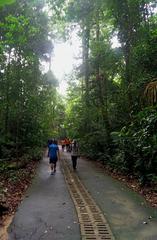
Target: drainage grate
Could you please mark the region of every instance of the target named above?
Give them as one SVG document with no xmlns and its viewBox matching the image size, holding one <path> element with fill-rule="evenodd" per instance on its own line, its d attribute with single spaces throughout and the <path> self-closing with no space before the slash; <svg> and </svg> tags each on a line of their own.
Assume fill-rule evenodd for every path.
<svg viewBox="0 0 157 240">
<path fill-rule="evenodd" d="M 78 216 L 82 238 L 82 240 L 113 240 L 115 239 L 105 218 L 101 211 L 93 199 L 84 186 L 81 182 L 77 175 L 71 169 L 68 164 L 67 159 L 62 160 L 62 166 L 66 182 L 68 186 L 68 188 L 72 198 L 75 205 Z"/>
</svg>

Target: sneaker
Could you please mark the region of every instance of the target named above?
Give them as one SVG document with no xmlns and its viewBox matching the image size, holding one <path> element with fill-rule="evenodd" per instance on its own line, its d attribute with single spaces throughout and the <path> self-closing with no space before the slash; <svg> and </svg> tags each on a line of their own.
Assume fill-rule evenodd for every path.
<svg viewBox="0 0 157 240">
<path fill-rule="evenodd" d="M 54 175 L 54 172 L 51 172 L 51 175 Z"/>
</svg>

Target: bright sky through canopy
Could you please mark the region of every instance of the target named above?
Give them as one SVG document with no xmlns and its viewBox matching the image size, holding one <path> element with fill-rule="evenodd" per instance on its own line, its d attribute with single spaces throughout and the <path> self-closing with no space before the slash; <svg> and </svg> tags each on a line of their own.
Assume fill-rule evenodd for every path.
<svg viewBox="0 0 157 240">
<path fill-rule="evenodd" d="M 72 35 L 70 40 L 66 42 L 60 42 L 54 43 L 54 52 L 52 58 L 52 70 L 55 75 L 59 81 L 60 84 L 59 91 L 61 94 L 65 95 L 66 93 L 67 84 L 65 78 L 66 75 L 71 73 L 73 69 L 73 67 L 79 63 L 80 63 L 80 59 L 77 58 L 80 56 L 81 49 L 80 46 L 81 44 L 79 39 L 77 36 L 75 30 Z"/>
<path fill-rule="evenodd" d="M 73 58 L 73 54 L 71 46 L 67 43 L 59 43 L 55 44 L 54 52 L 54 56 L 52 59 L 52 70 L 59 81 L 60 86 L 59 87 L 59 92 L 65 95 L 67 86 L 67 84 L 65 80 L 65 75 L 70 73 L 71 72 L 73 67 L 73 63 L 74 59 Z"/>
<path fill-rule="evenodd" d="M 62 80 L 63 79 L 65 74 L 67 74 L 72 71 L 73 63 L 74 59 L 73 58 L 73 52 L 71 46 L 67 43 L 57 43 L 56 45 L 55 43 L 54 53 L 54 57 L 52 57 L 52 69 L 55 74 L 56 77 L 60 80 Z"/>
<path fill-rule="evenodd" d="M 81 60 L 79 58 L 81 55 L 81 44 L 80 40 L 77 35 L 77 33 L 78 32 L 74 31 L 71 36 L 71 38 L 69 41 L 65 42 L 58 42 L 54 43 L 54 50 L 52 58 L 52 67 L 51 67 L 53 72 L 59 81 L 60 86 L 59 87 L 59 91 L 62 95 L 66 95 L 67 83 L 65 77 L 66 79 L 66 75 L 71 73 L 73 69 L 74 66 L 79 64 Z M 120 47 L 120 43 L 118 42 L 117 35 L 116 35 L 112 38 L 111 43 L 113 48 L 118 47 Z"/>
</svg>

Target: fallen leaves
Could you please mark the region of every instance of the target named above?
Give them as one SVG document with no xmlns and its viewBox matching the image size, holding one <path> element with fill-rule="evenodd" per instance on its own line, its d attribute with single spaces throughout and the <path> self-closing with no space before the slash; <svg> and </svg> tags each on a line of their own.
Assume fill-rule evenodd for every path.
<svg viewBox="0 0 157 240">
<path fill-rule="evenodd" d="M 151 186 L 141 186 L 137 179 L 133 176 L 132 175 L 128 176 L 126 176 L 116 171 L 113 171 L 108 167 L 103 166 L 105 170 L 106 173 L 110 175 L 114 178 L 117 179 L 125 184 L 130 188 L 142 195 L 146 200 L 152 207 L 157 207 L 157 185 Z M 98 165 L 102 167 L 102 164 L 100 163 L 98 163 Z"/>
<path fill-rule="evenodd" d="M 21 201 L 26 190 L 30 184 L 33 176 L 34 176 L 36 167 L 37 167 L 38 162 L 36 161 L 30 161 L 25 168 L 18 169 L 16 170 L 12 170 L 5 172 L 0 175 L 0 205 L 1 205 L 5 208 L 7 208 L 7 211 L 3 211 L 1 215 L 0 224 L 2 224 L 3 223 L 4 215 L 10 215 L 14 214 L 16 210 L 18 205 Z"/>
</svg>

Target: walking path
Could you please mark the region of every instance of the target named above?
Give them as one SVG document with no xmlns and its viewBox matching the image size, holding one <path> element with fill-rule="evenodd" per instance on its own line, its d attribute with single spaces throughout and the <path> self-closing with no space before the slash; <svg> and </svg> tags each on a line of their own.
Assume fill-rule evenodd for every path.
<svg viewBox="0 0 157 240">
<path fill-rule="evenodd" d="M 65 171 L 65 166 L 63 166 L 64 170 L 61 171 L 61 164 L 58 162 L 57 173 L 51 177 L 48 166 L 48 159 L 44 157 L 38 169 L 36 178 L 35 178 L 31 187 L 27 192 L 25 198 L 19 207 L 13 221 L 8 230 L 9 240 L 63 240 L 81 240 L 82 227 L 80 219 L 78 221 L 77 213 L 82 210 L 77 204 L 78 198 L 84 192 L 86 200 L 92 196 L 92 203 L 97 204 L 95 208 L 103 220 L 102 212 L 104 215 L 104 219 L 106 219 L 114 236 L 116 240 L 157 240 L 157 210 L 147 206 L 143 198 L 129 189 L 123 184 L 106 175 L 103 169 L 98 166 L 94 162 L 80 158 L 78 162 L 78 169 L 74 174 L 72 171 L 70 157 L 68 153 L 64 153 L 61 161 L 65 161 L 67 171 Z M 73 182 L 76 187 L 76 182 L 83 183 L 87 190 L 84 190 L 84 187 L 79 188 L 79 192 L 73 192 L 77 199 L 71 199 L 68 189 L 70 185 L 73 186 Z M 86 225 L 88 232 L 92 233 L 93 226 Z M 104 232 L 102 229 L 103 223 L 99 224 L 102 236 Z M 93 233 L 93 238 L 83 238 L 86 239 L 96 239 Z M 91 220 L 94 215 L 89 214 Z M 90 207 L 85 210 L 89 213 Z M 76 206 L 77 214 L 73 202 L 73 200 Z M 70 177 L 72 183 L 68 182 Z M 66 180 L 64 179 L 63 172 L 64 172 Z M 108 238 L 99 238 L 103 240 Z M 109 239 L 113 239 L 111 235 Z"/>
<path fill-rule="evenodd" d="M 32 185 L 27 192 L 24 200 L 19 207 L 16 213 L 13 221 L 9 228 L 9 240 L 75 240 L 80 240 L 80 233 L 78 221 L 74 206 L 71 199 L 67 188 L 65 182 L 63 175 L 60 168 L 60 164 L 58 164 L 56 175 L 50 176 L 50 170 L 48 164 L 48 158 L 44 157 L 37 171 L 37 175 L 34 180 Z"/>
</svg>

